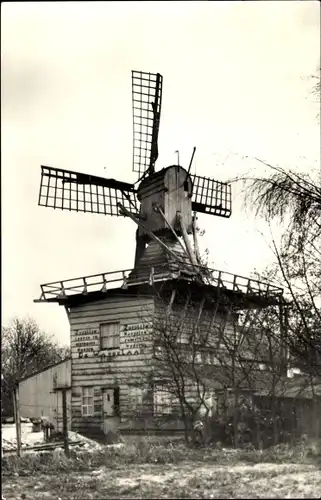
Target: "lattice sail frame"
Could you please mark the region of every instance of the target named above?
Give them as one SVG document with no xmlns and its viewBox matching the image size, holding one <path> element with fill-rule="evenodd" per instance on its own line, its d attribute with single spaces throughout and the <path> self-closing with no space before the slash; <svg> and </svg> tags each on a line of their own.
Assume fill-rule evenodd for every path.
<svg viewBox="0 0 321 500">
<path fill-rule="evenodd" d="M 155 74 L 139 71 L 132 71 L 132 95 L 133 117 L 133 171 L 138 172 L 139 178 L 149 169 L 153 171 L 154 165 L 158 155 L 158 137 L 162 98 L 163 77 L 159 73 Z"/>
<path fill-rule="evenodd" d="M 231 216 L 232 208 L 232 202 L 231 185 L 227 183 L 221 182 L 213 179 L 190 174 L 193 182 L 192 203 L 192 209 L 198 212 L 229 218 Z"/>
<path fill-rule="evenodd" d="M 120 216 L 118 205 L 119 202 L 129 210 L 138 212 L 138 204 L 133 185 L 121 182 L 116 180 L 99 177 L 51 167 L 41 166 L 41 180 L 38 205 L 65 210 L 92 213 L 97 213 L 107 215 Z"/>
</svg>

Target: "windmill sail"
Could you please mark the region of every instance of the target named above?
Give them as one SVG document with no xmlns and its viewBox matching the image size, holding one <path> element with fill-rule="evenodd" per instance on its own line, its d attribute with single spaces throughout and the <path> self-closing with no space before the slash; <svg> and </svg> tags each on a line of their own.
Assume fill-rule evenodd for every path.
<svg viewBox="0 0 321 500">
<path fill-rule="evenodd" d="M 119 216 L 118 203 L 122 204 L 129 210 L 134 212 L 138 211 L 134 185 L 114 180 L 65 170 L 42 166 L 41 169 L 41 180 L 39 196 L 39 205 L 58 209 Z"/>
<path fill-rule="evenodd" d="M 161 110 L 163 77 L 159 73 L 155 74 L 138 71 L 132 71 L 133 130 L 133 171 L 139 173 L 139 179 L 147 170 L 150 173 L 154 172 L 154 166 L 158 156 L 158 140 L 159 126 Z"/>
<path fill-rule="evenodd" d="M 192 209 L 198 212 L 229 218 L 231 215 L 232 208 L 231 189 L 231 185 L 227 183 L 222 182 L 212 179 L 195 175 L 191 175 L 193 184 L 192 201 Z"/>
</svg>

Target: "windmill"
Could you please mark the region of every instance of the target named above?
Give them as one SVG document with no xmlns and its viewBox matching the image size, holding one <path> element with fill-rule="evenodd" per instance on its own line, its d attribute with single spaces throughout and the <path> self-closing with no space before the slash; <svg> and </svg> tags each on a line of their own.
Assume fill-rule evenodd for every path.
<svg viewBox="0 0 321 500">
<path fill-rule="evenodd" d="M 133 150 L 133 170 L 137 175 L 136 183 L 129 183 L 107 178 L 45 166 L 41 166 L 41 180 L 39 198 L 39 205 L 57 209 L 101 214 L 119 217 L 122 216 L 131 218 L 137 224 L 135 262 L 130 279 L 144 276 L 144 268 L 152 266 L 159 270 L 165 266 L 177 266 L 201 278 L 199 255 L 196 234 L 196 212 L 228 218 L 231 214 L 231 188 L 230 184 L 191 174 L 191 169 L 195 147 L 187 170 L 180 165 L 171 165 L 156 171 L 155 167 L 158 156 L 158 137 L 159 133 L 162 101 L 163 78 L 160 74 L 132 71 Z M 187 235 L 192 234 L 194 238 L 194 250 Z"/>
</svg>

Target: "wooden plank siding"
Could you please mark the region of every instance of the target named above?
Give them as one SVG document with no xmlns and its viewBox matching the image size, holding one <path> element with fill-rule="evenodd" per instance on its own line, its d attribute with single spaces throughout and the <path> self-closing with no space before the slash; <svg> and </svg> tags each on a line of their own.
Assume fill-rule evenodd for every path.
<svg viewBox="0 0 321 500">
<path fill-rule="evenodd" d="M 119 387 L 119 402 L 120 422 L 128 417 L 128 386 L 137 383 L 141 383 L 147 376 L 151 368 L 153 337 L 151 327 L 144 337 L 143 348 L 136 347 L 140 345 L 133 341 L 125 343 L 131 338 L 126 338 L 130 333 L 129 329 L 141 324 L 151 324 L 154 310 L 154 298 L 150 296 L 108 296 L 101 301 L 87 303 L 70 308 L 69 318 L 71 330 L 72 371 L 72 401 L 73 429 L 79 432 L 92 435 L 101 433 L 103 421 L 103 388 Z M 103 323 L 113 323 L 118 322 L 120 326 L 119 348 L 104 350 L 100 349 L 99 327 Z M 82 387 L 94 387 L 94 414 L 90 416 L 82 416 Z M 87 332 L 94 331 L 91 329 L 96 329 L 97 333 L 93 336 L 94 352 L 84 353 L 83 357 L 80 357 L 77 339 L 85 339 L 84 345 L 88 337 Z M 137 346 L 131 350 L 130 346 Z"/>
<path fill-rule="evenodd" d="M 157 346 L 157 350 L 154 371 L 155 380 L 159 379 L 159 386 L 164 395 L 164 400 L 168 399 L 170 408 L 157 403 L 157 394 L 154 395 L 154 414 L 156 418 L 179 409 L 179 404 L 176 386 L 170 383 L 166 385 L 166 380 L 172 380 L 174 376 L 168 362 L 166 352 L 166 342 L 178 342 L 182 350 L 178 355 L 183 363 L 187 362 L 191 344 L 200 340 L 206 338 L 204 349 L 198 348 L 195 363 L 203 373 L 204 364 L 211 365 L 210 374 L 219 367 L 214 367 L 215 361 L 215 354 L 220 347 L 220 334 L 232 335 L 234 329 L 230 319 L 227 319 L 226 315 L 216 307 L 204 306 L 205 301 L 201 299 L 192 302 L 187 292 L 186 297 L 179 303 L 175 302 L 175 297 L 172 303 L 157 299 L 155 301 L 154 330 L 154 341 Z M 186 377 L 184 381 L 184 395 L 190 404 L 198 404 L 199 396 L 194 379 L 189 381 Z M 214 386 L 208 395 L 213 402 L 214 407 Z M 160 382 L 164 376 L 164 385 Z M 166 334 L 167 339 L 163 340 Z"/>
<path fill-rule="evenodd" d="M 158 300 L 155 303 L 154 327 L 155 331 L 155 341 L 156 339 L 156 331 L 160 335 L 165 328 L 174 335 L 177 335 L 177 339 L 182 343 L 189 344 L 191 340 L 195 341 L 198 337 L 205 338 L 207 347 L 216 349 L 224 347 L 223 337 L 226 341 L 229 339 L 229 343 L 233 343 L 234 336 L 236 340 L 238 334 L 237 327 L 233 322 L 233 318 L 230 318 L 225 314 L 214 307 L 207 309 L 202 308 L 201 300 L 198 304 L 190 304 L 187 296 L 186 303 L 180 305 L 173 303 L 169 311 L 165 302 Z"/>
<path fill-rule="evenodd" d="M 237 324 L 237 316 L 218 308 L 216 304 L 208 304 L 201 298 L 192 302 L 186 292 L 185 302 L 178 303 L 174 301 L 169 309 L 167 302 L 155 299 L 154 332 L 154 341 L 157 349 L 156 354 L 157 360 L 154 364 L 154 379 L 159 378 L 161 387 L 162 375 L 164 380 L 163 391 L 167 392 L 173 410 L 179 407 L 177 397 L 173 393 L 177 390 L 173 384 L 169 383 L 166 390 L 166 380 L 173 380 L 174 372 L 169 366 L 166 350 L 166 342 L 178 342 L 181 346 L 181 352 L 178 356 L 182 362 L 192 362 L 191 344 L 199 342 L 194 361 L 195 370 L 204 381 L 208 399 L 214 411 L 216 407 L 215 391 L 222 389 L 225 384 L 230 385 L 234 376 L 236 380 L 241 380 L 245 377 L 241 368 L 238 364 L 232 369 L 232 352 L 241 345 L 242 333 Z M 199 396 L 196 386 L 196 378 L 190 380 L 186 377 L 184 381 L 185 388 L 184 393 L 186 399 L 192 404 L 198 404 Z M 164 332 L 168 336 L 166 341 L 163 336 Z M 157 414 L 161 415 L 162 411 L 157 410 Z M 168 413 L 168 409 L 164 408 L 164 413 Z"/>
<path fill-rule="evenodd" d="M 165 380 L 170 380 L 170 368 L 164 369 L 155 358 L 154 353 L 162 342 L 162 333 L 172 330 L 177 340 L 188 355 L 189 346 L 199 337 L 208 336 L 206 344 L 199 352 L 196 362 L 211 381 L 209 385 L 209 398 L 214 398 L 213 393 L 229 380 L 228 373 L 231 365 L 229 348 L 222 341 L 222 334 L 231 347 L 238 344 L 237 317 L 222 309 L 213 301 L 207 301 L 201 296 L 192 300 L 187 286 L 185 295 L 176 300 L 176 295 L 170 291 L 161 300 L 159 296 L 143 295 L 120 295 L 112 294 L 101 300 L 70 306 L 69 316 L 71 332 L 72 372 L 72 417 L 73 429 L 87 435 L 100 434 L 104 427 L 104 389 L 117 390 L 119 406 L 119 427 L 133 427 L 135 418 L 151 422 L 150 417 L 157 417 L 159 404 L 155 398 L 157 391 L 163 392 L 162 386 Z M 100 335 L 100 324 L 119 322 L 119 346 L 102 349 Z M 82 392 L 84 387 L 93 387 L 92 415 L 84 415 L 82 405 Z M 194 382 L 186 380 L 187 397 L 191 403 L 196 402 L 198 398 Z M 177 408 L 177 399 L 170 397 L 172 410 Z"/>
<path fill-rule="evenodd" d="M 61 392 L 55 391 L 55 388 L 64 386 L 71 387 L 71 360 L 68 359 L 50 366 L 46 369 L 23 380 L 19 383 L 20 411 L 22 417 L 35 418 L 39 418 L 45 415 L 54 424 L 56 429 L 62 431 L 62 396 Z M 71 390 L 67 389 L 67 405 L 68 427 L 71 428 Z"/>
</svg>

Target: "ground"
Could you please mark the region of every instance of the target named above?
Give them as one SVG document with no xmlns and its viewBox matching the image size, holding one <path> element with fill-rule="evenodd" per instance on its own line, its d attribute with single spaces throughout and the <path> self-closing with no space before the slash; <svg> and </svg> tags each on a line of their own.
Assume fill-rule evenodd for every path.
<svg viewBox="0 0 321 500">
<path fill-rule="evenodd" d="M 36 452 L 24 451 L 21 460 L 11 453 L 5 456 L 2 461 L 2 495 L 6 500 L 21 499 L 31 500 L 114 499 L 187 498 L 321 498 L 321 469 L 315 456 L 309 459 L 305 446 L 297 449 L 283 448 L 265 452 L 223 449 L 219 447 L 192 449 L 186 447 L 183 443 L 170 438 L 165 439 L 141 437 L 129 437 L 117 446 L 103 446 L 87 440 L 87 449 L 72 448 L 71 457 L 67 458 L 60 448 L 54 451 Z M 35 436 L 28 436 L 25 441 L 36 440 Z M 10 432 L 6 431 L 2 437 L 8 439 Z"/>
<path fill-rule="evenodd" d="M 321 471 L 312 465 L 303 466 L 294 464 L 269 464 L 221 466 L 198 463 L 184 463 L 174 466 L 169 464 L 157 465 L 139 465 L 123 466 L 116 470 L 106 467 L 93 470 L 89 473 L 66 472 L 58 475 L 39 474 L 32 477 L 28 476 L 3 477 L 2 493 L 6 500 L 20 499 L 33 500 L 46 499 L 50 500 L 93 499 L 120 499 L 131 498 L 135 499 L 166 498 L 321 498 Z"/>
</svg>

